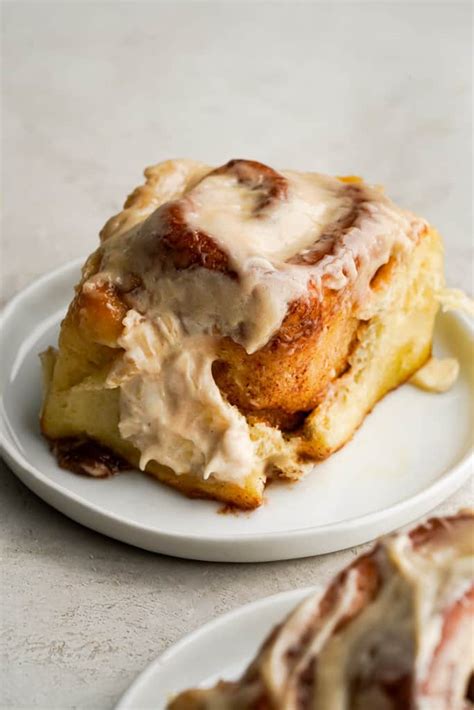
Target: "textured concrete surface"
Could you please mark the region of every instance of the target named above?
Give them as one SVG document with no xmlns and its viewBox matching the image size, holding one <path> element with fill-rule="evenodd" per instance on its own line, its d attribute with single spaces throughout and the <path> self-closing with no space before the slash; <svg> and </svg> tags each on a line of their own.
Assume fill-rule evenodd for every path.
<svg viewBox="0 0 474 710">
<path fill-rule="evenodd" d="M 442 3 L 288 3 L 31 3 L 4 3 L 4 124 L 3 129 L 4 215 L 2 255 L 2 296 L 4 300 L 39 274 L 95 247 L 98 228 L 119 207 L 126 192 L 139 181 L 142 166 L 170 156 L 187 156 L 218 163 L 233 157 L 253 157 L 281 166 L 310 168 L 340 174 L 356 172 L 385 185 L 396 200 L 428 217 L 445 234 L 449 284 L 472 291 L 472 230 L 470 153 L 471 129 L 470 4 Z M 300 561 L 238 566 L 172 560 L 114 542 L 75 524 L 37 499 L 2 465 L 0 481 L 0 526 L 1 546 L 0 609 L 1 635 L 0 708 L 110 708 L 140 670 L 171 643 L 214 616 L 260 596 L 327 580 L 356 550 Z M 438 509 L 448 513 L 472 501 L 472 491 L 468 485 Z"/>
</svg>

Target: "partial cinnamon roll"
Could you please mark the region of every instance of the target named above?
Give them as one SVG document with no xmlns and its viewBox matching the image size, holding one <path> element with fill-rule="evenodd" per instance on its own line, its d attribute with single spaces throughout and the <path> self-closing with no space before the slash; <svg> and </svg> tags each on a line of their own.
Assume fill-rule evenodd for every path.
<svg viewBox="0 0 474 710">
<path fill-rule="evenodd" d="M 372 551 L 360 557 L 336 577 L 326 590 L 311 595 L 274 629 L 240 680 L 235 682 L 220 681 L 214 688 L 184 691 L 169 703 L 169 710 L 354 710 L 464 710 L 473 706 L 474 650 L 474 518 L 472 512 L 462 512 L 455 516 L 432 519 L 411 531 L 382 539 Z"/>
<path fill-rule="evenodd" d="M 277 170 L 252 160 L 233 160 L 216 170 L 191 161 L 171 161 L 146 170 L 146 184 L 129 196 L 122 213 L 110 220 L 102 230 L 100 248 L 86 261 L 82 279 L 61 330 L 58 353 L 51 350 L 43 357 L 47 389 L 41 420 L 43 432 L 60 451 L 75 446 L 77 470 L 77 441 L 91 440 L 188 495 L 210 497 L 245 508 L 259 506 L 269 477 L 299 478 L 311 464 L 341 447 L 352 435 L 370 409 L 387 392 L 406 380 L 429 359 L 438 292 L 444 283 L 440 236 L 424 221 L 394 205 L 379 188 L 369 186 L 358 178 L 336 178 L 319 174 Z"/>
</svg>

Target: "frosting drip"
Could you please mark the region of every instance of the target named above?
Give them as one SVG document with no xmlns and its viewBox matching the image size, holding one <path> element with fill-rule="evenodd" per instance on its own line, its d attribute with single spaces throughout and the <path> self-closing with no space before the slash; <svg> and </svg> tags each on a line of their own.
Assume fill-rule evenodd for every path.
<svg viewBox="0 0 474 710">
<path fill-rule="evenodd" d="M 253 445 L 249 441 L 246 420 L 238 410 L 225 402 L 212 376 L 211 367 L 216 355 L 213 338 L 197 334 L 186 337 L 186 348 L 181 347 L 184 337 L 181 323 L 172 313 L 152 321 L 131 309 L 124 320 L 124 332 L 119 342 L 127 354 L 110 377 L 110 384 L 119 383 L 122 389 L 120 432 L 124 438 L 132 440 L 141 452 L 140 466 L 143 470 L 149 461 L 154 460 L 173 469 L 178 474 L 191 472 L 206 478 L 216 472 L 227 480 L 245 476 L 253 465 Z"/>
</svg>

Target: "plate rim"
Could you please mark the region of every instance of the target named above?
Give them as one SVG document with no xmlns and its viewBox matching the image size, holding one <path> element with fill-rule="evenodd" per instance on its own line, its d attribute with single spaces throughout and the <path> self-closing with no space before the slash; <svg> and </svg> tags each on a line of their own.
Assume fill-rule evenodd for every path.
<svg viewBox="0 0 474 710">
<path fill-rule="evenodd" d="M 156 672 L 159 667 L 167 663 L 180 653 L 188 644 L 192 644 L 204 634 L 218 630 L 221 626 L 238 619 L 244 614 L 256 612 L 261 608 L 285 600 L 295 605 L 295 606 L 307 596 L 318 591 L 322 587 L 316 584 L 305 587 L 300 587 L 265 596 L 238 606 L 213 618 L 184 635 L 169 646 L 155 658 L 138 674 L 119 699 L 113 710 L 133 710 L 133 696 L 138 690 L 140 685 Z"/>
<path fill-rule="evenodd" d="M 65 488 L 59 483 L 52 480 L 24 457 L 22 453 L 8 437 L 3 402 L 0 402 L 0 420 L 4 426 L 0 427 L 0 454 L 20 480 L 37 495 L 64 514 L 83 525 L 114 538 L 141 548 L 191 559 L 210 561 L 264 561 L 288 559 L 315 555 L 322 552 L 293 552 L 277 556 L 259 555 L 250 559 L 241 548 L 236 560 L 226 556 L 236 545 L 247 546 L 260 542 L 287 543 L 296 543 L 309 537 L 317 537 L 336 533 L 341 536 L 359 532 L 359 537 L 354 541 L 325 550 L 329 552 L 342 549 L 374 539 L 374 534 L 363 532 L 367 527 L 379 524 L 388 516 L 395 519 L 384 532 L 390 531 L 428 512 L 467 481 L 470 473 L 469 465 L 473 458 L 473 446 L 468 447 L 461 459 L 445 473 L 426 488 L 385 508 L 336 522 L 332 522 L 284 531 L 250 532 L 222 534 L 218 537 L 192 533 L 171 532 L 125 519 Z M 218 553 L 206 549 L 201 555 L 194 552 L 180 554 L 126 540 L 117 533 L 105 532 L 97 526 L 96 516 L 134 533 L 151 535 L 166 543 L 188 543 L 209 547 L 217 544 L 224 548 Z M 5 306 L 0 314 L 0 334 L 4 325 L 21 306 L 23 300 L 48 283 L 81 266 L 83 258 L 79 257 L 43 274 L 17 293 Z M 465 335 L 474 341 L 474 324 L 463 314 L 453 312 L 452 317 L 459 322 Z M 75 506 L 75 510 L 66 512 L 56 502 L 52 503 L 50 498 L 55 496 Z M 85 522 L 81 514 L 93 514 L 94 520 Z M 47 496 L 46 491 L 50 491 L 53 496 Z"/>
</svg>

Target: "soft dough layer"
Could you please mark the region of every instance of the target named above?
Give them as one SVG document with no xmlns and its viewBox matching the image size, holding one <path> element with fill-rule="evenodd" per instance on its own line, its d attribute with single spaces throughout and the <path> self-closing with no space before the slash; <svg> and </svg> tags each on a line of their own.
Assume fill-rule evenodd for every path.
<svg viewBox="0 0 474 710">
<path fill-rule="evenodd" d="M 436 232 L 359 180 L 276 172 L 251 161 L 235 161 L 215 171 L 190 161 L 169 161 L 146 171 L 147 183 L 128 198 L 124 211 L 107 223 L 102 233 L 102 245 L 85 264 L 83 278 L 61 329 L 58 353 L 49 350 L 43 357 L 47 388 L 42 417 L 43 432 L 51 440 L 90 438 L 189 495 L 215 498 L 247 508 L 260 505 L 266 479 L 273 475 L 296 478 L 302 475 L 307 461 L 325 457 L 345 443 L 380 397 L 412 375 L 430 356 L 437 293 L 443 284 L 441 242 Z M 240 218 L 245 232 L 234 251 Z M 272 229 L 279 231 L 277 242 L 267 245 Z M 234 209 L 232 220 L 226 222 L 226 211 Z M 284 240 L 293 234 L 293 248 Z"/>
</svg>

